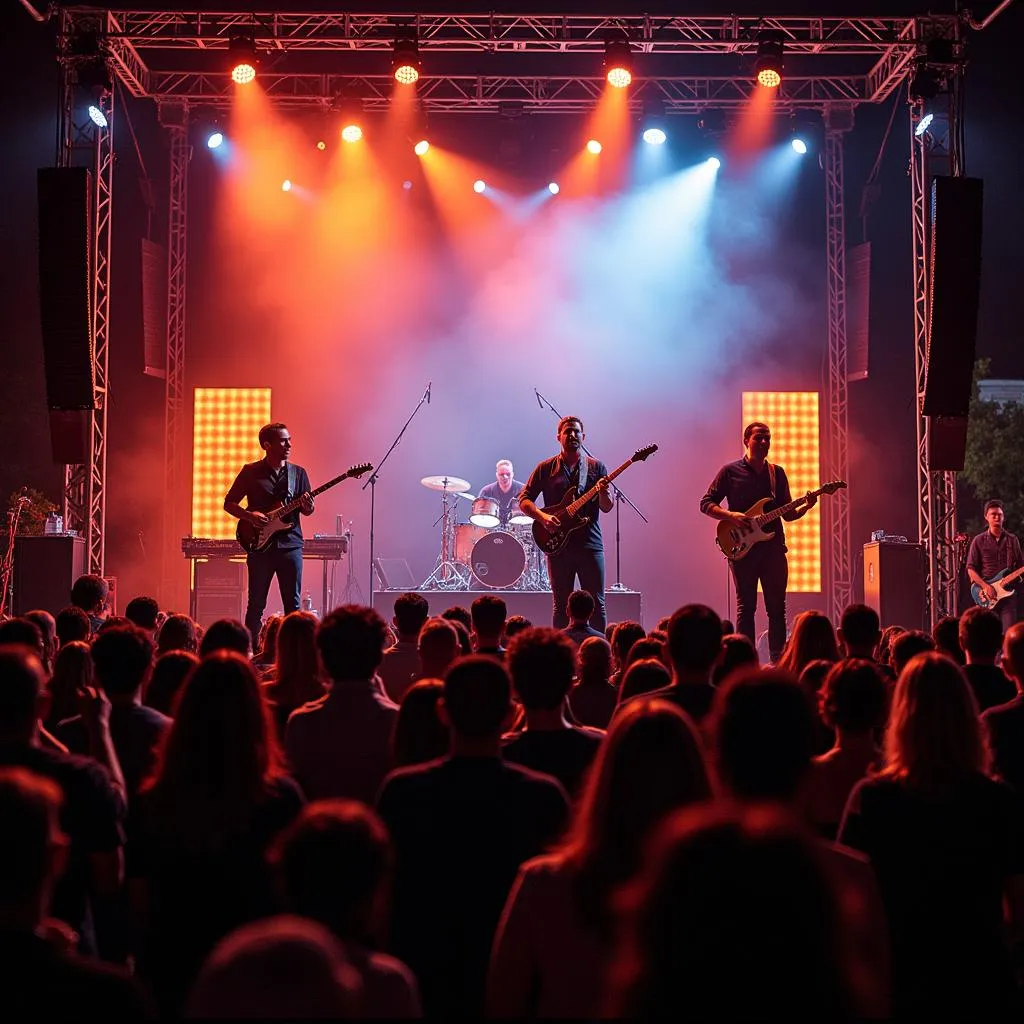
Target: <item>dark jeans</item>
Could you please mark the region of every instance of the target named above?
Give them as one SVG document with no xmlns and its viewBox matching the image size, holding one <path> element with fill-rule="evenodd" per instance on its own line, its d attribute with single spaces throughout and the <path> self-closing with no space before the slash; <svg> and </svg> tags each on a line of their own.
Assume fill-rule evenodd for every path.
<svg viewBox="0 0 1024 1024">
<path fill-rule="evenodd" d="M 284 550 L 272 547 L 268 551 L 251 553 L 247 556 L 248 578 L 248 600 L 245 623 L 251 633 L 253 645 L 255 649 L 272 580 L 276 573 L 285 615 L 297 610 L 300 606 L 302 571 L 302 549 L 298 547 Z"/>
<path fill-rule="evenodd" d="M 783 651 L 787 637 L 786 616 L 786 590 L 788 579 L 788 562 L 786 552 L 778 542 L 766 541 L 755 545 L 744 559 L 731 563 L 736 593 L 737 631 L 749 637 L 756 645 L 755 614 L 757 602 L 757 584 L 761 582 L 768 619 L 768 636 L 771 661 L 776 661 Z"/>
<path fill-rule="evenodd" d="M 564 550 L 553 556 L 548 556 L 548 571 L 553 594 L 553 627 L 559 630 L 568 626 L 567 600 L 575 587 L 575 580 L 578 575 L 580 589 L 590 592 L 595 602 L 595 609 L 590 619 L 590 624 L 593 628 L 604 631 L 606 624 L 604 581 L 605 568 L 603 550 L 587 549 Z"/>
<path fill-rule="evenodd" d="M 997 605 L 995 610 L 1000 616 L 1002 627 L 1004 633 L 1010 629 L 1018 620 L 1018 604 L 1020 600 L 1019 592 L 1012 592 L 1010 595 Z"/>
</svg>

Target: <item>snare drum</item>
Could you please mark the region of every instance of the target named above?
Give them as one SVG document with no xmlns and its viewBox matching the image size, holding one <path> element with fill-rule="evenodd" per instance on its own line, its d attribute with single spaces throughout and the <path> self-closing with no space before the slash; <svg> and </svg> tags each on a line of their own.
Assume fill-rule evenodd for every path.
<svg viewBox="0 0 1024 1024">
<path fill-rule="evenodd" d="M 499 508 L 496 500 L 486 497 L 481 497 L 474 500 L 471 511 L 470 522 L 479 527 L 490 529 L 499 525 Z"/>
<path fill-rule="evenodd" d="M 510 533 L 497 531 L 485 535 L 474 545 L 470 562 L 470 567 L 474 576 L 484 587 L 494 589 L 508 588 L 516 585 L 522 577 L 526 569 L 527 559 L 526 553 L 520 541 Z"/>
<path fill-rule="evenodd" d="M 513 505 L 513 513 L 509 519 L 509 524 L 516 526 L 522 526 L 520 525 L 530 526 L 533 521 L 531 518 L 521 511 L 517 510 L 518 506 Z"/>
</svg>

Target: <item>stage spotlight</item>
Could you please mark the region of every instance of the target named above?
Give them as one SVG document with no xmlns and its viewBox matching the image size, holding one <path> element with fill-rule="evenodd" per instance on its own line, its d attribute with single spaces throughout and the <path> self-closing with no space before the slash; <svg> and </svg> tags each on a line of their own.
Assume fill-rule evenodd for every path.
<svg viewBox="0 0 1024 1024">
<path fill-rule="evenodd" d="M 601 142 L 595 139 L 590 139 L 586 144 L 586 149 L 592 154 L 596 155 L 601 153 L 603 148 Z"/>
<path fill-rule="evenodd" d="M 401 37 L 395 40 L 392 64 L 392 72 L 395 79 L 400 85 L 414 85 L 420 76 L 421 64 L 418 53 L 418 43 L 415 37 Z"/>
<path fill-rule="evenodd" d="M 484 180 L 478 178 L 473 185 L 473 191 L 479 194 L 484 192 L 486 188 L 486 184 Z"/>
<path fill-rule="evenodd" d="M 552 181 L 548 184 L 547 188 L 549 192 L 553 195 L 557 195 L 560 191 L 560 187 L 557 182 Z"/>
<path fill-rule="evenodd" d="M 222 132 L 218 131 L 214 131 L 209 134 L 206 143 L 208 148 L 212 150 L 220 147 L 224 141 L 224 136 Z"/>
<path fill-rule="evenodd" d="M 721 159 L 716 156 L 712 156 L 707 159 L 706 163 L 713 169 L 717 170 L 721 168 L 722 164 Z"/>
<path fill-rule="evenodd" d="M 921 138 L 928 130 L 934 120 L 934 113 L 928 112 L 920 119 L 914 130 L 915 137 Z"/>
<path fill-rule="evenodd" d="M 322 151 L 326 151 L 326 141 L 322 139 L 317 141 L 316 146 L 317 150 Z"/>
<path fill-rule="evenodd" d="M 759 84 L 766 88 L 776 88 L 781 84 L 783 71 L 783 42 L 781 33 L 776 31 L 762 31 L 758 34 L 757 57 L 755 64 L 756 77 Z"/>
<path fill-rule="evenodd" d="M 651 145 L 661 145 L 665 143 L 667 139 L 667 135 L 663 129 L 656 127 L 652 127 L 644 130 L 642 136 L 644 142 Z"/>
<path fill-rule="evenodd" d="M 407 191 L 411 190 L 413 188 L 413 184 L 411 180 L 405 180 L 402 185 L 403 189 Z"/>
<path fill-rule="evenodd" d="M 624 39 L 613 39 L 607 41 L 605 45 L 605 60 L 606 78 L 609 84 L 616 88 L 625 88 L 629 86 L 632 80 L 632 68 L 631 49 L 628 41 Z"/>
<path fill-rule="evenodd" d="M 281 188 L 283 192 L 289 192 L 292 188 L 292 183 L 290 179 L 285 179 L 282 183 Z"/>
<path fill-rule="evenodd" d="M 354 143 L 360 141 L 363 137 L 363 132 L 360 126 L 351 122 L 341 129 L 341 139 L 347 143 Z"/>
<path fill-rule="evenodd" d="M 103 129 L 108 128 L 108 120 L 106 115 L 100 107 L 96 105 L 89 105 L 88 110 L 88 115 L 90 119 L 96 127 Z"/>
<path fill-rule="evenodd" d="M 418 156 L 423 156 L 430 150 L 430 142 L 424 139 L 416 143 L 414 147 L 414 153 Z"/>
<path fill-rule="evenodd" d="M 256 47 L 252 35 L 232 37 L 229 42 L 229 55 L 232 80 L 237 84 L 242 85 L 251 83 L 255 79 L 258 60 Z"/>
<path fill-rule="evenodd" d="M 807 143 L 803 139 L 798 136 L 794 136 L 791 140 L 791 148 L 797 153 L 802 155 L 807 153 L 808 149 Z"/>
</svg>

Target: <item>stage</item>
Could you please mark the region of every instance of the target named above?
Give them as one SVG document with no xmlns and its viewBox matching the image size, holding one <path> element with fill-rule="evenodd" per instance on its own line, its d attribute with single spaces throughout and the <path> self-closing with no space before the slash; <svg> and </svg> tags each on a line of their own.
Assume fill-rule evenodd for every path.
<svg viewBox="0 0 1024 1024">
<path fill-rule="evenodd" d="M 523 615 L 535 625 L 550 625 L 552 613 L 552 595 L 549 591 L 479 590 L 415 590 L 428 601 L 430 616 L 438 615 L 448 608 L 454 606 L 469 607 L 476 598 L 486 594 L 500 596 L 506 603 L 509 615 Z M 606 609 L 608 622 L 618 622 L 628 620 L 643 622 L 643 594 L 638 591 L 606 591 Z M 393 616 L 395 598 L 407 591 L 395 589 L 384 591 L 374 591 L 372 606 L 389 622 Z"/>
</svg>

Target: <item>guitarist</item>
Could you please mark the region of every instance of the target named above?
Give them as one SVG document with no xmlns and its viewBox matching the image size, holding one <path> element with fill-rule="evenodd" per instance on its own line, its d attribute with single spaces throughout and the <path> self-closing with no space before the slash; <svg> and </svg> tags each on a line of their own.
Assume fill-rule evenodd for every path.
<svg viewBox="0 0 1024 1024">
<path fill-rule="evenodd" d="M 700 511 L 717 521 L 734 520 L 742 527 L 751 529 L 753 524 L 744 512 L 761 499 L 771 497 L 776 507 L 792 502 L 788 479 L 784 469 L 767 461 L 771 440 L 771 430 L 765 423 L 755 422 L 746 426 L 743 436 L 745 454 L 742 459 L 728 463 L 721 468 L 700 502 Z M 736 593 L 737 630 L 756 643 L 755 620 L 758 581 L 762 586 L 767 614 L 770 657 L 773 664 L 781 655 L 787 639 L 786 614 L 786 591 L 788 579 L 788 564 L 782 523 L 777 520 L 763 528 L 774 538 L 755 545 L 743 559 L 730 562 Z M 803 505 L 781 518 L 794 522 L 816 504 L 817 497 L 808 493 Z M 728 501 L 728 509 L 722 507 L 721 501 Z"/>
<path fill-rule="evenodd" d="M 260 446 L 266 453 L 263 459 L 243 466 L 225 497 L 224 510 L 232 516 L 262 527 L 268 520 L 265 513 L 301 495 L 301 513 L 311 515 L 314 509 L 309 478 L 304 468 L 289 463 L 292 441 L 285 423 L 276 422 L 262 426 L 258 436 Z M 285 615 L 300 608 L 303 538 L 298 515 L 294 513 L 291 528 L 275 534 L 266 550 L 250 552 L 247 556 L 248 580 L 248 600 L 245 622 L 254 641 L 258 636 L 271 583 L 276 574 Z M 247 506 L 239 504 L 244 497 Z"/>
<path fill-rule="evenodd" d="M 557 528 L 559 519 L 536 506 L 535 500 L 542 494 L 546 508 L 562 504 L 570 487 L 574 498 L 596 484 L 600 489 L 597 497 L 580 511 L 580 515 L 591 517 L 588 526 L 572 531 L 564 548 L 548 558 L 548 567 L 553 595 L 553 627 L 560 630 L 568 626 L 567 603 L 578 576 L 580 587 L 594 597 L 595 608 L 590 620 L 591 627 L 603 631 L 606 626 L 603 541 L 597 510 L 607 513 L 613 509 L 613 501 L 608 489 L 607 468 L 603 463 L 580 452 L 585 436 L 582 420 L 574 416 L 565 416 L 559 421 L 557 435 L 561 450 L 559 454 L 537 465 L 519 496 L 519 504 L 522 512 L 543 525 Z"/>
<path fill-rule="evenodd" d="M 988 580 L 1004 569 L 1012 571 L 1024 564 L 1021 545 L 1018 537 L 1003 528 L 1005 513 L 1003 503 L 997 499 L 987 501 L 984 507 L 984 516 L 989 528 L 972 539 L 966 562 L 967 573 L 973 583 L 978 584 L 985 595 L 990 599 L 996 597 L 996 592 Z M 1013 593 L 998 604 L 994 610 L 1000 615 L 1004 633 L 1017 621 L 1018 594 Z"/>
</svg>

